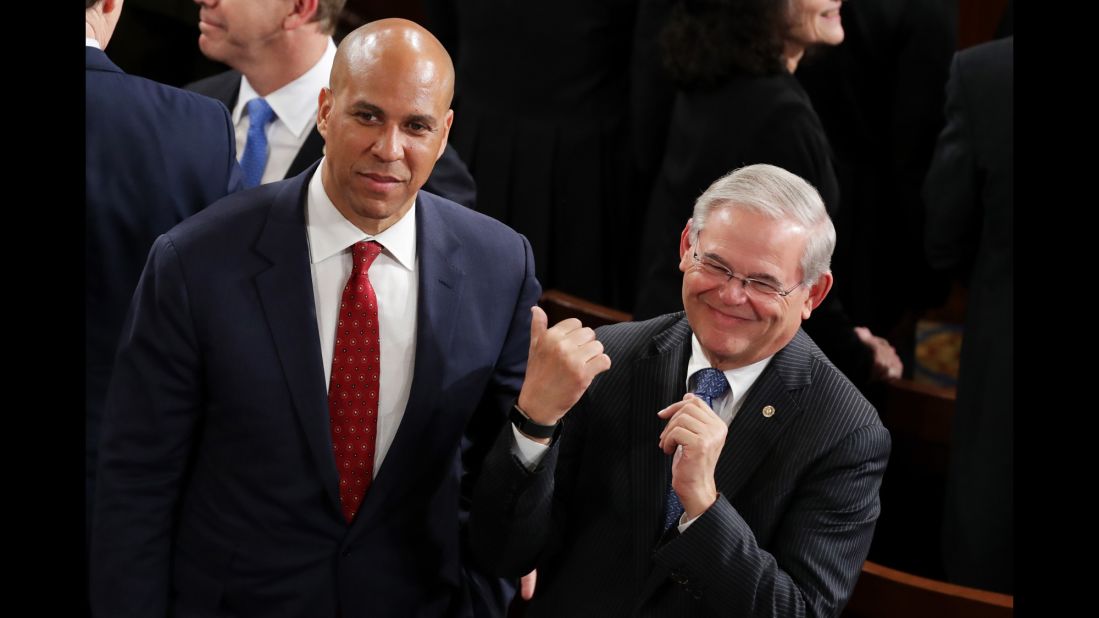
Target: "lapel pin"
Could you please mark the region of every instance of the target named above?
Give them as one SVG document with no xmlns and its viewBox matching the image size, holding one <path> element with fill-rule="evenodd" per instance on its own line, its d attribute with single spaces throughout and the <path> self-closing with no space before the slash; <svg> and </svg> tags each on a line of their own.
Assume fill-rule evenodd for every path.
<svg viewBox="0 0 1099 618">
<path fill-rule="evenodd" d="M 770 405 L 766 405 L 762 410 L 762 415 L 767 418 L 769 418 L 773 416 L 775 412 L 775 408 Z"/>
</svg>

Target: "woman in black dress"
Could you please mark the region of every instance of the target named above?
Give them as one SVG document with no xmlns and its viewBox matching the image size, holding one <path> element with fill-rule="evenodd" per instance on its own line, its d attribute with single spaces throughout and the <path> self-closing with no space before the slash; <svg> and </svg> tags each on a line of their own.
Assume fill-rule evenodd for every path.
<svg viewBox="0 0 1099 618">
<path fill-rule="evenodd" d="M 691 215 L 695 199 L 715 180 L 737 167 L 758 163 L 776 164 L 802 177 L 816 187 L 833 217 L 840 198 L 828 141 L 808 96 L 792 74 L 808 49 L 818 44 L 838 45 L 843 39 L 839 0 L 712 0 L 675 3 L 671 6 L 644 5 L 642 10 L 667 11 L 666 24 L 661 34 L 664 66 L 677 88 L 667 127 L 667 138 L 645 219 L 635 319 L 681 310 L 681 273 L 677 270 L 679 233 Z M 876 378 L 901 375 L 902 363 L 890 343 L 851 323 L 834 295 L 830 295 L 803 326 L 827 355 L 860 389 Z M 640 153 L 641 162 L 653 153 Z"/>
</svg>

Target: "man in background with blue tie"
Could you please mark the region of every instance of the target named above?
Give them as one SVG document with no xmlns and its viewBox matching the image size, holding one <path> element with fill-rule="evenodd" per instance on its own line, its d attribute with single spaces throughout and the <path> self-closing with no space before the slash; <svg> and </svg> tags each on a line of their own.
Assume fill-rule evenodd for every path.
<svg viewBox="0 0 1099 618">
<path fill-rule="evenodd" d="M 229 65 L 231 70 L 188 84 L 186 88 L 221 101 L 231 110 L 246 187 L 297 176 L 322 156 L 325 142 L 316 127 L 319 92 L 328 85 L 336 49 L 332 36 L 346 0 L 194 0 L 200 5 L 199 48 L 208 58 Z M 425 185 L 426 190 L 473 208 L 476 194 L 474 179 L 449 143 Z"/>
<path fill-rule="evenodd" d="M 534 308 L 528 371 L 511 420 L 486 458 L 475 492 L 470 528 L 475 555 L 501 575 L 520 576 L 537 567 L 537 587 L 525 616 L 838 616 L 849 597 L 867 554 L 879 511 L 878 492 L 890 447 L 889 436 L 873 408 L 799 327 L 831 290 L 830 260 L 836 233 L 817 190 L 799 177 L 772 165 L 751 165 L 717 180 L 699 199 L 681 235 L 679 254 L 684 312 L 592 330 L 569 318 L 548 329 L 546 314 Z"/>
<path fill-rule="evenodd" d="M 529 242 L 499 222 L 421 189 L 443 151 L 452 125 L 453 64 L 442 45 L 426 30 L 403 19 L 372 22 L 350 33 L 336 50 L 330 86 L 321 91 L 317 124 L 326 141 L 325 156 L 299 175 L 231 195 L 161 236 L 154 244 L 125 325 L 104 418 L 91 562 L 92 606 L 101 617 L 367 618 L 378 616 L 503 616 L 514 585 L 484 573 L 468 549 L 465 521 L 481 459 L 499 432 L 521 387 L 529 344 L 530 308 L 540 296 Z"/>
<path fill-rule="evenodd" d="M 104 52 L 121 15 L 123 0 L 86 0 L 85 154 L 86 166 L 85 183 L 86 439 L 86 520 L 91 523 L 100 422 L 123 320 L 149 250 L 157 236 L 214 201 L 243 187 L 227 108 L 204 97 L 123 72 Z"/>
</svg>

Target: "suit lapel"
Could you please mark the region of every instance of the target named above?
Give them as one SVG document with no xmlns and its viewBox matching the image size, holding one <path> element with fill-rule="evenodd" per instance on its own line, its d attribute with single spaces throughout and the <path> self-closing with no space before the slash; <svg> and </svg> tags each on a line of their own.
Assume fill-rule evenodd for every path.
<svg viewBox="0 0 1099 618">
<path fill-rule="evenodd" d="M 284 184 L 275 199 L 268 220 L 256 244 L 256 251 L 272 262 L 270 268 L 256 276 L 256 283 L 262 308 L 270 328 L 293 403 L 316 466 L 334 509 L 338 513 L 338 476 L 332 453 L 323 365 L 321 355 L 304 218 L 306 185 L 316 169 L 315 165 L 310 171 Z"/>
<path fill-rule="evenodd" d="M 420 469 L 415 459 L 424 457 L 416 447 L 431 420 L 438 412 L 439 385 L 446 380 L 446 360 L 451 356 L 450 345 L 460 303 L 464 273 L 460 267 L 461 249 L 459 241 L 450 231 L 429 197 L 421 191 L 417 198 L 417 247 L 419 266 L 418 303 L 415 363 L 409 399 L 393 442 L 356 518 L 356 530 L 361 531 L 363 523 L 375 520 L 382 505 L 394 503 L 402 493 L 410 488 L 408 472 Z"/>
<path fill-rule="evenodd" d="M 754 473 L 783 431 L 803 410 L 789 392 L 810 384 L 808 339 L 800 329 L 790 344 L 777 353 L 749 391 L 731 425 L 715 471 L 715 479 L 718 489 L 731 502 Z"/>
<path fill-rule="evenodd" d="M 294 176 L 306 169 L 323 156 L 325 143 L 323 138 L 319 133 L 314 125 L 307 138 L 298 152 L 290 166 L 286 175 L 287 178 Z"/>
<path fill-rule="evenodd" d="M 656 415 L 659 410 L 682 398 L 684 391 L 684 378 L 690 354 L 690 328 L 684 317 L 652 339 L 650 355 L 638 359 L 632 379 L 629 407 L 623 412 L 629 417 L 631 470 L 631 504 L 636 505 L 633 522 L 635 571 L 638 576 L 635 581 L 642 582 L 653 568 L 652 551 L 662 534 L 666 490 L 670 481 L 670 458 L 658 448 L 658 438 L 666 423 Z"/>
</svg>

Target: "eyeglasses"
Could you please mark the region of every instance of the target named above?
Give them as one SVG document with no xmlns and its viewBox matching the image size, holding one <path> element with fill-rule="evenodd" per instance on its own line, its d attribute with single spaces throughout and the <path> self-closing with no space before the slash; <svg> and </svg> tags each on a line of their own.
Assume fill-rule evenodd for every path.
<svg viewBox="0 0 1099 618">
<path fill-rule="evenodd" d="M 739 276 L 724 266 L 708 258 L 699 257 L 696 248 L 692 254 L 692 258 L 698 270 L 709 277 L 722 278 L 726 284 L 733 279 L 740 281 L 745 291 L 750 297 L 772 299 L 776 297 L 786 297 L 795 289 L 801 286 L 803 282 L 798 283 L 788 289 L 783 290 L 773 283 L 755 278 Z"/>
</svg>

